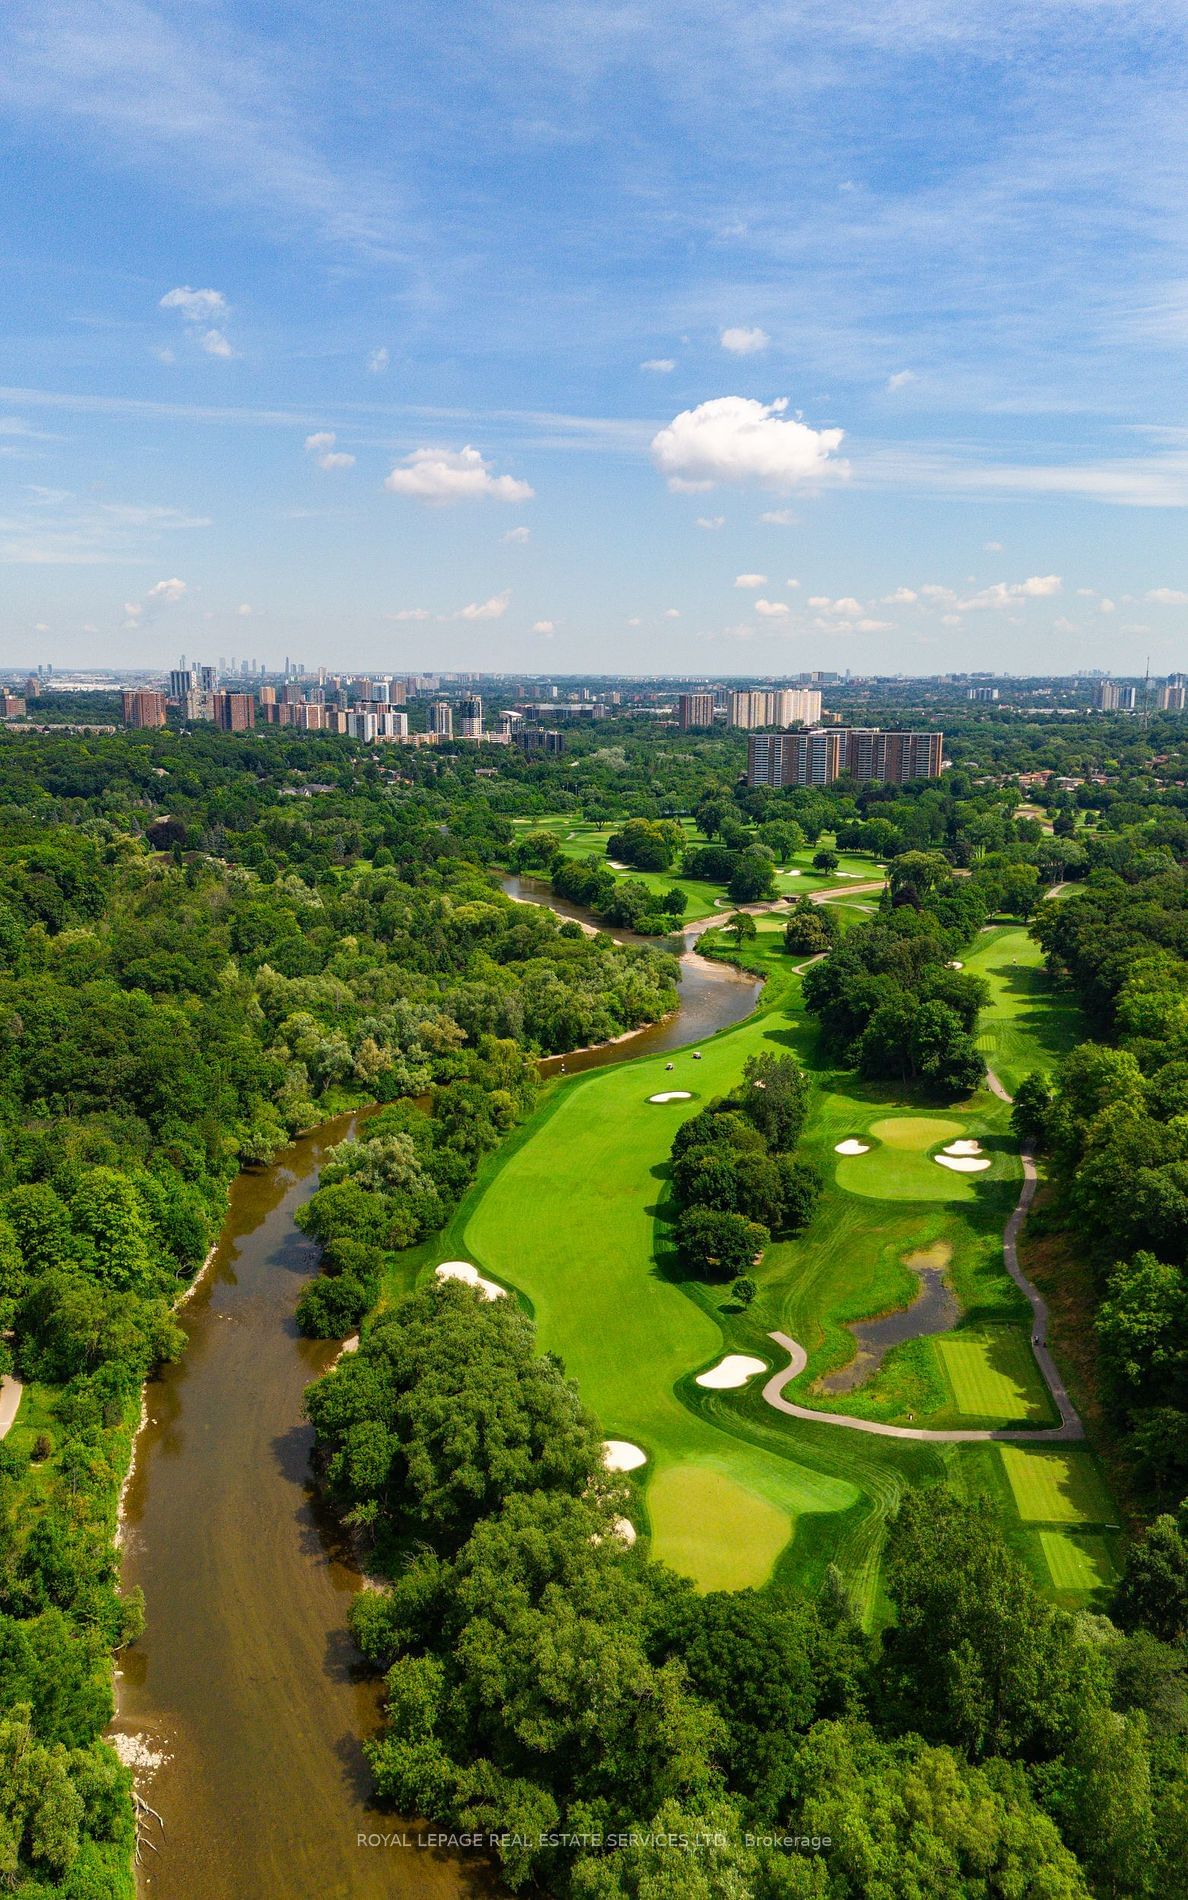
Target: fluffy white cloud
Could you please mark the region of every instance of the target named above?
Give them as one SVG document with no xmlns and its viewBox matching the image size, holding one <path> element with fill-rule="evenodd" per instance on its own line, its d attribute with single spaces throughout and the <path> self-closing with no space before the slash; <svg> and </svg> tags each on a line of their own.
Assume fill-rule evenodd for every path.
<svg viewBox="0 0 1188 1900">
<path fill-rule="evenodd" d="M 431 616 L 428 609 L 421 608 L 405 608 L 385 614 L 384 618 L 391 622 L 419 622 L 428 620 Z"/>
<path fill-rule="evenodd" d="M 836 599 L 824 596 L 814 596 L 809 598 L 808 605 L 813 608 L 839 617 L 856 619 L 863 615 L 864 611 L 862 604 L 852 597 L 843 597 Z"/>
<path fill-rule="evenodd" d="M 905 586 L 900 586 L 887 596 L 883 597 L 882 605 L 910 605 L 917 603 L 918 595 L 914 590 Z"/>
<path fill-rule="evenodd" d="M 233 357 L 234 352 L 230 343 L 224 332 L 216 328 L 211 328 L 202 332 L 199 338 L 200 347 L 204 352 L 217 358 L 226 359 Z"/>
<path fill-rule="evenodd" d="M 895 392 L 917 380 L 915 372 L 909 369 L 905 369 L 887 376 L 886 387 L 888 392 Z"/>
<path fill-rule="evenodd" d="M 787 603 L 779 601 L 771 601 L 764 598 L 758 598 L 753 605 L 756 613 L 765 617 L 784 617 L 789 615 L 790 609 Z"/>
<path fill-rule="evenodd" d="M 507 531 L 501 538 L 503 542 L 511 544 L 524 544 L 530 541 L 532 531 L 525 525 L 519 525 Z"/>
<path fill-rule="evenodd" d="M 761 327 L 728 327 L 721 332 L 720 341 L 722 348 L 735 355 L 748 355 L 760 353 L 768 347 L 771 338 Z"/>
<path fill-rule="evenodd" d="M 254 611 L 251 603 L 240 603 L 236 610 L 239 617 L 251 617 Z"/>
<path fill-rule="evenodd" d="M 135 624 L 143 614 L 143 605 L 139 602 L 125 602 L 123 610 L 126 617 L 126 624 Z"/>
<path fill-rule="evenodd" d="M 991 540 L 983 543 L 984 551 L 992 553 L 999 553 L 1003 551 L 1003 543 Z"/>
<path fill-rule="evenodd" d="M 669 374 L 676 368 L 675 360 L 670 358 L 654 358 L 643 361 L 640 365 L 641 370 L 658 374 Z"/>
<path fill-rule="evenodd" d="M 481 603 L 470 603 L 459 611 L 457 618 L 468 621 L 482 621 L 499 619 L 506 613 L 510 600 L 510 590 L 506 590 L 502 593 L 492 597 Z"/>
<path fill-rule="evenodd" d="M 553 633 L 555 629 L 555 622 L 544 618 L 533 623 L 532 628 L 532 632 L 537 634 L 548 635 Z"/>
<path fill-rule="evenodd" d="M 1104 597 L 1099 601 L 1099 612 L 1106 615 L 1113 614 L 1116 610 L 1116 603 L 1111 599 Z"/>
<path fill-rule="evenodd" d="M 197 323 L 208 323 L 216 317 L 226 314 L 228 307 L 224 294 L 212 289 L 194 289 L 188 286 L 180 286 L 169 291 L 158 301 L 161 309 L 178 311 L 186 321 Z"/>
<path fill-rule="evenodd" d="M 306 436 L 304 445 L 306 452 L 313 457 L 318 467 L 327 471 L 343 470 L 354 466 L 356 459 L 353 454 L 336 451 L 336 436 L 334 432 L 322 431 Z"/>
<path fill-rule="evenodd" d="M 1031 599 L 1049 598 L 1061 593 L 1063 584 L 1061 577 L 1053 575 L 1031 577 L 1016 583 L 996 583 L 957 603 L 963 612 L 1011 608 Z M 934 590 L 947 594 L 948 590 Z"/>
<path fill-rule="evenodd" d="M 796 590 L 800 588 L 801 584 L 800 580 L 794 577 L 789 577 L 785 583 L 786 587 L 791 590 Z"/>
<path fill-rule="evenodd" d="M 1188 592 L 1167 587 L 1159 587 L 1148 591 L 1145 596 L 1146 600 L 1153 603 L 1170 606 L 1183 606 L 1188 605 Z"/>
<path fill-rule="evenodd" d="M 894 623 L 889 622 L 875 618 L 863 617 L 854 623 L 855 630 L 864 633 L 873 633 L 892 630 Z"/>
<path fill-rule="evenodd" d="M 371 351 L 367 359 L 367 368 L 370 374 L 381 374 L 388 368 L 390 359 L 389 352 L 386 347 L 381 346 Z"/>
<path fill-rule="evenodd" d="M 148 591 L 146 598 L 149 602 L 162 603 L 176 603 L 187 593 L 187 583 L 177 577 L 160 581 L 152 586 Z"/>
<path fill-rule="evenodd" d="M 671 620 L 677 619 L 681 617 L 681 610 L 671 607 L 664 611 L 664 618 Z"/>
<path fill-rule="evenodd" d="M 759 573 L 744 573 L 736 576 L 733 584 L 736 589 L 757 589 L 767 584 L 767 576 Z"/>
<path fill-rule="evenodd" d="M 654 437 L 651 447 L 654 461 L 675 492 L 703 492 L 718 483 L 754 483 L 782 490 L 844 466 L 829 460 L 842 442 L 843 431 L 835 429 L 818 431 L 797 420 L 785 419 L 786 398 L 767 404 L 748 398 L 731 396 L 712 399 L 680 414 Z"/>
<path fill-rule="evenodd" d="M 721 529 L 725 524 L 725 516 L 706 517 L 697 517 L 696 524 L 700 529 L 707 531 L 715 531 Z"/>
<path fill-rule="evenodd" d="M 502 502 L 514 503 L 533 499 L 534 491 L 528 483 L 507 475 L 495 476 L 479 450 L 466 446 L 459 450 L 424 447 L 414 450 L 387 478 L 384 485 L 389 492 L 405 495 L 436 506 L 463 500 L 491 498 Z"/>
<path fill-rule="evenodd" d="M 771 525 L 788 526 L 796 525 L 797 519 L 795 512 L 789 509 L 782 509 L 763 512 L 759 518 L 762 523 Z"/>
</svg>

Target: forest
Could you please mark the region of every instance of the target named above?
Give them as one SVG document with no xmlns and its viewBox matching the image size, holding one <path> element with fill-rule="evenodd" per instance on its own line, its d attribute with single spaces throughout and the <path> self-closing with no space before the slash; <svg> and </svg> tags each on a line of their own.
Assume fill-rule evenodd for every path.
<svg viewBox="0 0 1188 1900">
<path fill-rule="evenodd" d="M 139 1635 L 144 1606 L 120 1590 L 113 1530 L 145 1377 L 186 1348 L 175 1303 L 209 1254 L 236 1170 L 262 1165 L 305 1129 L 357 1105 L 382 1106 L 329 1163 L 302 1219 L 324 1256 L 298 1312 L 305 1330 L 333 1339 L 363 1323 L 362 1348 L 308 1394 L 326 1488 L 393 1581 L 356 1600 L 355 1639 L 388 1681 L 389 1725 L 372 1758 L 378 1788 L 406 1810 L 547 1842 L 506 1850 L 508 1885 L 590 1896 L 668 1892 L 654 1846 L 559 1848 L 554 1835 L 606 1836 L 622 1822 L 721 1842 L 679 1874 L 681 1895 L 1182 1894 L 1188 1855 L 1188 1387 L 1188 978 L 1188 793 L 1171 779 L 1179 732 L 1117 720 L 1041 726 L 1002 717 L 959 724 L 941 783 L 755 793 L 738 784 L 738 741 L 623 728 L 578 737 L 562 759 L 508 758 L 480 781 L 471 749 L 381 757 L 346 740 L 278 732 L 0 735 L 0 1359 L 26 1384 L 18 1426 L 0 1446 L 0 1872 L 16 1890 L 92 1900 L 131 1893 L 129 1777 L 100 1739 L 112 1711 L 112 1658 Z M 662 939 L 680 919 L 680 876 L 715 883 L 737 904 L 766 896 L 774 867 L 800 849 L 876 852 L 889 863 L 889 894 L 875 916 L 840 936 L 811 906 L 788 903 L 788 953 L 825 956 L 804 981 L 822 1036 L 857 1070 L 959 1093 L 973 1077 L 980 980 L 952 967 L 988 916 L 1028 916 L 1054 977 L 1076 995 L 1094 1038 L 1018 1091 L 1016 1130 L 1041 1153 L 1051 1192 L 1039 1218 L 1085 1267 L 1098 1390 L 1131 1491 L 1132 1554 L 1109 1616 L 1074 1616 L 1045 1604 L 987 1517 L 941 1488 L 907 1496 L 888 1531 L 885 1627 L 860 1631 L 840 1589 L 806 1601 L 783 1589 L 702 1595 L 614 1535 L 624 1484 L 600 1465 L 600 1428 L 510 1300 L 487 1305 L 453 1283 L 384 1303 L 384 1264 L 440 1229 L 485 1160 L 537 1104 L 537 1056 L 604 1040 L 671 1010 L 678 968 L 664 946 L 621 946 L 500 894 L 495 866 L 597 879 L 602 866 L 545 858 L 534 821 L 564 811 L 610 827 L 625 878 L 559 893 Z M 764 1231 L 794 1230 L 814 1191 L 795 1154 L 800 1086 L 790 1065 L 762 1099 L 721 1102 L 677 1154 L 682 1244 L 711 1277 L 743 1283 Z M 1018 791 L 1013 772 L 1081 773 L 1079 789 Z M 613 916 L 634 872 L 674 879 L 668 902 L 648 883 Z M 787 1831 L 832 1849 L 776 1847 Z"/>
</svg>

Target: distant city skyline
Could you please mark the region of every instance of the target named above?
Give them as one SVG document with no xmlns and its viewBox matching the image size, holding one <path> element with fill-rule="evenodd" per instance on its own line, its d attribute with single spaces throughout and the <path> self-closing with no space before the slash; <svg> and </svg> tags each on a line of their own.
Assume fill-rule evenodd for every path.
<svg viewBox="0 0 1188 1900">
<path fill-rule="evenodd" d="M 233 0 L 186 8 L 15 0 L 0 20 L 0 111 L 10 182 L 0 219 L 5 314 L 0 382 L 0 665 L 171 667 L 180 653 L 337 654 L 383 672 L 658 670 L 693 678 L 1000 669 L 1166 676 L 1188 659 L 1188 242 L 1183 216 L 1188 155 L 1186 0 L 1024 7 L 1015 0 L 895 0 L 879 10 L 805 0 L 634 0 L 627 8 L 442 4 L 428 12 L 303 0 L 270 15 Z"/>
</svg>

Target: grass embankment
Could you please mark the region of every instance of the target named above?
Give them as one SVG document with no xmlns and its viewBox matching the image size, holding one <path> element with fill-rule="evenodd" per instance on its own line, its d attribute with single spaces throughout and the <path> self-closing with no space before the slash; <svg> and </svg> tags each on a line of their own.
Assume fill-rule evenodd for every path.
<svg viewBox="0 0 1188 1900">
<path fill-rule="evenodd" d="M 1109 1577 L 1111 1508 L 1089 1450 L 896 1442 L 778 1415 L 762 1400 L 763 1377 L 728 1392 L 697 1387 L 694 1376 L 729 1349 L 780 1361 L 767 1332 L 778 1327 L 804 1343 L 810 1363 L 793 1390 L 799 1403 L 922 1427 L 998 1427 L 1055 1421 L 1029 1346 L 1029 1310 L 1002 1267 L 1002 1229 L 1019 1192 L 1020 1172 L 1005 1105 L 987 1091 L 943 1106 L 827 1068 L 800 1004 L 800 983 L 782 949 L 782 919 L 772 916 L 737 959 L 769 978 L 758 1012 L 692 1051 L 639 1060 L 555 1085 L 538 1114 L 493 1160 L 443 1236 L 404 1265 L 404 1277 L 448 1257 L 466 1257 L 531 1303 L 542 1349 L 558 1353 L 609 1433 L 645 1448 L 634 1515 L 657 1554 L 710 1588 L 762 1583 L 776 1568 L 810 1588 L 828 1561 L 837 1561 L 868 1621 L 878 1619 L 881 1526 L 904 1484 L 943 1474 L 962 1492 L 988 1492 L 1034 1574 L 1064 1602 L 1086 1603 Z M 723 1289 L 681 1279 L 665 1213 L 666 1162 L 677 1125 L 736 1081 L 747 1055 L 761 1047 L 794 1048 L 817 1082 L 803 1145 L 827 1182 L 818 1212 L 806 1234 L 770 1246 L 757 1273 L 759 1297 L 740 1312 Z M 962 1311 L 953 1332 L 894 1346 L 869 1380 L 844 1396 L 816 1392 L 816 1381 L 854 1356 L 849 1323 L 911 1306 L 920 1282 L 911 1265 L 944 1257 Z M 1038 1065 L 1048 1042 L 1069 1030 L 1057 1000 L 1010 978 L 1029 941 L 1019 930 L 998 934 L 981 953 L 997 986 L 998 1041 L 1023 1069 Z M 980 1175 L 950 1174 L 931 1155 L 955 1138 L 977 1138 L 992 1166 Z M 869 1155 L 838 1158 L 834 1144 L 852 1134 L 872 1141 Z M 690 1101 L 652 1105 L 649 1094 L 687 1088 Z M 1054 1488 L 1047 1460 L 1060 1458 L 1067 1480 Z"/>
</svg>

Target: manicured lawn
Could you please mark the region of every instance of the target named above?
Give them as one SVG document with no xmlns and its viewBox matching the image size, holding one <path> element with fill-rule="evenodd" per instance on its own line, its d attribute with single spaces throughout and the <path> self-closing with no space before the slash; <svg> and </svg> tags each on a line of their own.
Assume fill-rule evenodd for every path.
<svg viewBox="0 0 1188 1900">
<path fill-rule="evenodd" d="M 979 935 L 976 946 L 965 959 L 965 969 L 984 978 L 990 986 L 991 1000 L 980 1021 L 977 1047 L 1012 1095 L 1025 1074 L 1037 1069 L 1050 1071 L 1060 1057 L 1084 1038 L 1076 1004 L 1043 969 L 1043 953 L 1022 926 L 1000 926 Z"/>
<path fill-rule="evenodd" d="M 932 1341 L 953 1392 L 957 1411 L 965 1418 L 1040 1424 L 1057 1422 L 1027 1339 L 1016 1329 L 998 1327 L 981 1334 L 957 1334 L 941 1336 Z"/>
<path fill-rule="evenodd" d="M 1000 1453 L 1020 1518 L 1025 1522 L 1109 1525 L 1116 1519 L 1114 1509 L 1089 1453 L 1081 1448 L 1031 1447 L 1001 1445 Z"/>
<path fill-rule="evenodd" d="M 704 1590 L 737 1590 L 765 1583 L 789 1537 L 787 1515 L 761 1493 L 741 1485 L 731 1471 L 708 1463 L 683 1463 L 662 1468 L 646 1493 L 655 1549 L 677 1570 L 693 1576 Z"/>
<path fill-rule="evenodd" d="M 1075 1598 L 1078 1604 L 1092 1598 L 1094 1594 L 1113 1585 L 1117 1576 L 1107 1540 L 1097 1535 L 1057 1530 L 1040 1530 L 1038 1540 L 1054 1590 L 1062 1597 Z"/>
</svg>

